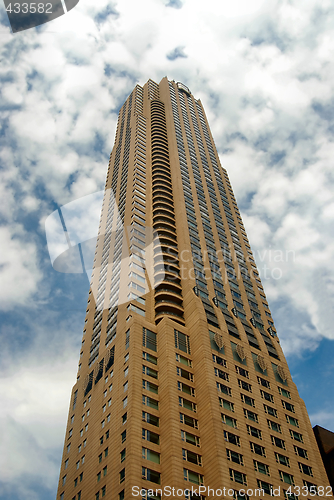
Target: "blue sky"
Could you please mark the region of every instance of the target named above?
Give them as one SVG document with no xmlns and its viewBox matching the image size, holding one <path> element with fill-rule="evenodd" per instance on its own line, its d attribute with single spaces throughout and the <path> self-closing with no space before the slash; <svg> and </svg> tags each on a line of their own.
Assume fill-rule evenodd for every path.
<svg viewBox="0 0 334 500">
<path fill-rule="evenodd" d="M 185 83 L 204 105 L 222 162 L 230 177 L 292 375 L 306 404 L 313 425 L 319 424 L 334 431 L 333 379 L 334 375 L 334 278 L 333 271 L 334 249 L 334 179 L 333 104 L 334 6 L 332 1 L 300 0 L 208 1 L 190 0 L 123 0 L 119 2 L 82 0 L 71 12 L 37 29 L 11 35 L 3 6 L 1 11 L 0 180 L 0 329 L 1 341 L 0 364 L 0 500 L 47 500 L 55 498 L 70 391 L 75 380 L 88 291 L 88 278 L 84 275 L 61 274 L 53 270 L 48 253 L 44 226 L 46 218 L 59 207 L 78 198 L 103 189 L 109 155 L 113 144 L 118 110 L 136 83 L 143 84 L 150 78 L 158 82 L 164 76 Z"/>
</svg>

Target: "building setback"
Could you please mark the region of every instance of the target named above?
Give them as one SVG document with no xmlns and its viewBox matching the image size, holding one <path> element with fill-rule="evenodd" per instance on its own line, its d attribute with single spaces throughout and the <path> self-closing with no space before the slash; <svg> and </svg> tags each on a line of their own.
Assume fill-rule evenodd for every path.
<svg viewBox="0 0 334 500">
<path fill-rule="evenodd" d="M 227 173 L 221 166 L 203 107 L 185 85 L 163 78 L 159 85 L 150 80 L 141 88 L 138 84 L 120 109 L 115 142 L 110 159 L 79 363 L 78 377 L 72 392 L 57 496 L 57 500 L 115 500 L 168 498 L 161 489 L 175 488 L 174 498 L 189 499 L 200 498 L 271 498 L 271 489 L 278 498 L 313 498 L 317 486 L 319 496 L 326 496 L 329 485 L 305 406 L 291 378 Z"/>
</svg>

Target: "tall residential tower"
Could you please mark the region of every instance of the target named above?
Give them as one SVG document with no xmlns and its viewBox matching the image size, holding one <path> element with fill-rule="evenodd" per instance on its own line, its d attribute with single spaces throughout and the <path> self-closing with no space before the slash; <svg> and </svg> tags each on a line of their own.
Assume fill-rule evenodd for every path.
<svg viewBox="0 0 334 500">
<path fill-rule="evenodd" d="M 316 491 L 320 497 L 328 493 L 328 482 L 305 406 L 291 378 L 226 170 L 221 165 L 201 102 L 195 99 L 185 85 L 164 79 L 158 84 L 150 80 L 142 87 L 137 85 L 120 110 L 114 147 L 110 159 L 76 383 L 72 390 L 57 500 L 86 500 L 159 499 L 168 497 L 168 488 L 175 488 L 173 497 L 182 499 L 241 498 L 246 490 L 249 498 L 313 498 Z"/>
</svg>

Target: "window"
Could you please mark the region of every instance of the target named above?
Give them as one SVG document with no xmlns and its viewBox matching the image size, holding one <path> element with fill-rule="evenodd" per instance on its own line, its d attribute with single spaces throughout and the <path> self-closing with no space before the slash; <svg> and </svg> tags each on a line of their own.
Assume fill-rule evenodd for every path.
<svg viewBox="0 0 334 500">
<path fill-rule="evenodd" d="M 272 421 L 268 419 L 267 420 L 268 428 L 275 431 L 280 433 L 282 432 L 280 424 L 279 424 L 276 422 Z"/>
<path fill-rule="evenodd" d="M 79 481 L 82 482 L 83 478 L 83 471 L 79 476 Z"/>
<path fill-rule="evenodd" d="M 106 493 L 106 486 L 103 486 L 101 491 L 102 495 L 102 497 L 104 497 Z"/>
<path fill-rule="evenodd" d="M 68 446 L 67 444 L 67 453 L 69 453 L 71 445 L 71 442 Z"/>
<path fill-rule="evenodd" d="M 144 410 L 142 413 L 142 417 L 143 421 L 148 423 L 149 424 L 154 425 L 157 427 L 159 427 L 159 417 L 155 417 L 157 416 L 150 414 L 152 413 L 146 413 Z"/>
<path fill-rule="evenodd" d="M 244 465 L 243 462 L 243 456 L 239 453 L 235 451 L 228 449 L 226 449 L 227 458 L 228 460 L 238 464 L 240 465 Z"/>
<path fill-rule="evenodd" d="M 318 489 L 316 485 L 308 481 L 304 480 L 303 479 L 303 484 L 305 488 L 313 496 L 317 493 L 317 489 Z M 320 494 L 320 491 L 319 492 Z"/>
<path fill-rule="evenodd" d="M 260 430 L 252 426 L 248 425 L 246 425 L 248 434 L 259 439 L 262 439 L 262 434 Z"/>
<path fill-rule="evenodd" d="M 289 424 L 294 426 L 299 427 L 299 423 L 297 419 L 291 416 L 286 414 L 286 419 Z"/>
<path fill-rule="evenodd" d="M 66 482 L 66 477 L 68 476 L 64 475 L 62 479 L 62 486 L 64 486 Z"/>
<path fill-rule="evenodd" d="M 198 427 L 198 421 L 195 419 L 187 415 L 180 413 L 180 422 L 186 425 L 193 427 L 197 429 Z"/>
<path fill-rule="evenodd" d="M 179 390 L 189 395 L 194 396 L 195 396 L 195 390 L 193 387 L 189 386 L 188 385 L 178 381 L 177 383 L 178 387 L 178 391 Z"/>
<path fill-rule="evenodd" d="M 193 374 L 182 368 L 178 367 L 176 367 L 177 375 L 190 381 L 193 382 Z"/>
<path fill-rule="evenodd" d="M 126 392 L 128 389 L 128 382 L 128 381 L 124 383 L 126 384 L 123 384 L 123 392 Z"/>
<path fill-rule="evenodd" d="M 202 456 L 195 453 L 185 449 L 182 449 L 182 452 L 183 460 L 193 463 L 200 466 L 202 465 Z"/>
<path fill-rule="evenodd" d="M 281 400 L 283 408 L 290 412 L 295 413 L 295 410 L 294 405 L 293 405 L 290 403 L 283 400 Z"/>
<path fill-rule="evenodd" d="M 145 459 L 149 460 L 155 463 L 160 464 L 160 453 L 158 453 L 149 449 L 142 447 L 142 458 Z"/>
<path fill-rule="evenodd" d="M 142 478 L 157 484 L 160 484 L 160 473 L 156 471 L 143 467 L 142 468 Z"/>
<path fill-rule="evenodd" d="M 125 460 L 126 456 L 126 448 L 124 448 L 120 453 L 120 461 L 121 463 Z"/>
<path fill-rule="evenodd" d="M 294 448 L 295 454 L 303 458 L 308 459 L 307 451 L 304 449 L 294 445 Z"/>
<path fill-rule="evenodd" d="M 89 431 L 88 430 L 88 424 L 86 424 L 85 427 L 85 432 Z"/>
<path fill-rule="evenodd" d="M 252 392 L 252 388 L 250 384 L 242 380 L 238 379 L 238 384 L 240 388 L 249 392 Z"/>
<path fill-rule="evenodd" d="M 272 489 L 273 489 L 273 485 L 264 481 L 257 479 L 257 482 L 258 488 L 262 489 L 266 494 L 271 495 Z"/>
<path fill-rule="evenodd" d="M 84 464 L 85 460 L 85 456 L 86 455 L 82 456 L 81 461 L 82 464 Z"/>
<path fill-rule="evenodd" d="M 80 460 L 76 462 L 76 469 L 79 469 L 80 464 Z"/>
<path fill-rule="evenodd" d="M 258 444 L 251 442 L 250 443 L 250 448 L 253 453 L 260 455 L 265 457 L 266 456 L 265 449 L 264 447 Z"/>
<path fill-rule="evenodd" d="M 108 446 L 104 451 L 104 456 L 107 457 L 108 455 Z"/>
<path fill-rule="evenodd" d="M 124 409 L 127 405 L 128 401 L 128 397 L 126 396 L 123 400 L 123 407 Z"/>
<path fill-rule="evenodd" d="M 270 403 L 274 403 L 274 399 L 272 395 L 269 393 L 265 391 L 261 390 L 260 389 L 261 397 L 267 401 L 272 402 Z"/>
<path fill-rule="evenodd" d="M 142 396 L 142 403 L 147 406 L 148 406 L 157 410 L 159 409 L 159 402 L 156 400 L 150 397 L 146 396 Z"/>
<path fill-rule="evenodd" d="M 69 459 L 67 459 L 66 461 L 65 459 L 64 468 L 65 469 L 67 469 L 69 463 Z"/>
<path fill-rule="evenodd" d="M 246 418 L 250 420 L 257 423 L 258 421 L 258 415 L 255 413 L 247 409 L 243 409 L 245 418 Z"/>
<path fill-rule="evenodd" d="M 254 466 L 254 470 L 260 473 L 264 474 L 268 476 L 270 476 L 269 467 L 268 465 L 263 463 L 256 460 L 253 460 Z"/>
<path fill-rule="evenodd" d="M 237 373 L 242 376 L 248 379 L 249 379 L 249 372 L 246 370 L 236 365 L 235 364 L 236 373 Z"/>
<path fill-rule="evenodd" d="M 124 425 L 127 421 L 127 412 L 125 412 L 122 416 L 122 425 Z M 127 399 L 126 397 L 125 399 Z"/>
<path fill-rule="evenodd" d="M 99 463 L 101 463 L 102 459 L 102 452 L 98 457 Z"/>
<path fill-rule="evenodd" d="M 294 485 L 294 479 L 293 475 L 292 475 L 288 473 L 283 471 L 279 471 L 279 475 L 281 480 L 282 481 L 288 484 L 293 485 Z"/>
<path fill-rule="evenodd" d="M 286 448 L 284 440 L 281 439 L 275 436 L 271 436 L 272 444 L 275 446 L 285 450 Z"/>
<path fill-rule="evenodd" d="M 299 433 L 290 429 L 289 431 L 290 433 L 291 438 L 302 443 L 303 443 L 303 438 L 302 434 Z"/>
<path fill-rule="evenodd" d="M 240 440 L 239 436 L 236 435 L 230 432 L 226 431 L 224 431 L 224 437 L 225 441 L 229 442 L 230 443 L 235 445 L 240 446 Z"/>
<path fill-rule="evenodd" d="M 224 423 L 232 427 L 237 428 L 237 423 L 236 419 L 233 418 L 229 416 L 222 413 L 221 416 L 223 424 Z"/>
<path fill-rule="evenodd" d="M 119 473 L 119 482 L 122 483 L 125 479 L 125 468 L 123 468 Z"/>
<path fill-rule="evenodd" d="M 183 469 L 184 473 L 184 480 L 191 482 L 198 485 L 202 485 L 204 481 L 202 475 L 194 472 L 187 469 Z"/>
<path fill-rule="evenodd" d="M 143 353 L 143 359 L 145 359 L 147 361 L 151 362 L 153 364 L 157 365 L 157 357 L 154 356 L 148 353 L 144 352 Z"/>
<path fill-rule="evenodd" d="M 231 390 L 229 387 L 224 384 L 217 382 L 216 383 L 216 384 L 218 391 L 224 393 L 226 395 L 230 396 L 232 395 Z"/>
<path fill-rule="evenodd" d="M 73 429 L 71 429 L 69 430 L 69 434 L 68 438 L 71 438 L 73 433 Z"/>
<path fill-rule="evenodd" d="M 237 482 L 241 484 L 247 485 L 247 482 L 246 475 L 238 471 L 231 469 L 229 469 L 230 477 L 231 480 Z"/>
<path fill-rule="evenodd" d="M 176 361 L 186 366 L 192 367 L 192 361 L 189 359 L 177 353 L 176 354 Z"/>
<path fill-rule="evenodd" d="M 242 394 L 240 394 L 241 398 L 241 401 L 246 404 L 250 406 L 255 407 L 255 400 L 252 398 L 246 395 Z"/>
<path fill-rule="evenodd" d="M 121 441 L 122 443 L 126 441 L 126 430 L 122 432 L 121 435 Z"/>
<path fill-rule="evenodd" d="M 158 372 L 155 370 L 147 366 L 143 365 L 142 368 L 142 373 L 152 377 L 156 379 L 158 378 Z"/>
<path fill-rule="evenodd" d="M 199 437 L 190 433 L 186 431 L 181 430 L 181 437 L 182 441 L 186 442 L 195 446 L 200 446 L 200 441 Z"/>
<path fill-rule="evenodd" d="M 143 346 L 150 349 L 154 351 L 157 351 L 157 334 L 145 328 L 143 328 Z"/>
<path fill-rule="evenodd" d="M 123 489 L 119 494 L 118 499 L 120 500 L 124 500 L 125 498 L 125 490 Z"/>
<path fill-rule="evenodd" d="M 229 377 L 227 373 L 219 369 L 215 368 L 214 367 L 215 375 L 224 380 L 229 381 Z"/>
<path fill-rule="evenodd" d="M 124 370 L 124 377 L 127 377 L 128 375 L 129 367 L 126 367 Z"/>
<path fill-rule="evenodd" d="M 186 353 L 189 354 L 191 353 L 190 350 L 189 336 L 186 335 L 176 330 L 174 330 L 175 346 L 176 348 L 181 350 Z"/>
<path fill-rule="evenodd" d="M 213 354 L 212 355 L 213 361 L 218 364 L 222 366 L 227 367 L 227 363 L 226 360 L 220 357 Z"/>
<path fill-rule="evenodd" d="M 277 418 L 278 417 L 276 409 L 272 407 L 265 404 L 263 406 L 266 413 Z"/>
<path fill-rule="evenodd" d="M 288 490 L 283 490 L 284 495 L 284 499 L 287 500 L 298 500 L 298 497 L 293 493 L 292 493 Z"/>
<path fill-rule="evenodd" d="M 142 386 L 144 390 L 147 390 L 156 394 L 158 394 L 158 386 L 154 384 L 151 382 L 144 380 L 142 380 Z"/>
<path fill-rule="evenodd" d="M 285 389 L 278 386 L 278 390 L 279 394 L 287 398 L 291 399 L 291 395 L 289 391 Z"/>
<path fill-rule="evenodd" d="M 276 462 L 282 465 L 286 465 L 284 466 L 290 467 L 289 460 L 290 459 L 286 456 L 275 452 L 275 454 Z"/>
<path fill-rule="evenodd" d="M 100 471 L 97 475 L 97 481 L 98 483 L 101 479 L 101 473 Z"/>
<path fill-rule="evenodd" d="M 157 434 L 153 432 L 146 429 L 142 429 L 142 439 L 149 441 L 155 444 L 160 444 L 160 436 Z"/>
<path fill-rule="evenodd" d="M 299 468 L 301 472 L 307 475 L 312 476 L 313 476 L 313 472 L 311 467 L 305 464 L 298 462 Z"/>
<path fill-rule="evenodd" d="M 234 404 L 227 400 L 222 398 L 219 398 L 220 406 L 230 411 L 234 412 Z"/>
<path fill-rule="evenodd" d="M 194 403 L 184 398 L 180 397 L 179 398 L 179 406 L 183 407 L 191 411 L 196 412 L 197 410 L 197 405 Z"/>
<path fill-rule="evenodd" d="M 262 386 L 267 388 L 270 389 L 270 382 L 268 380 L 264 379 L 263 378 L 258 376 L 257 378 L 259 385 L 263 385 Z"/>
</svg>

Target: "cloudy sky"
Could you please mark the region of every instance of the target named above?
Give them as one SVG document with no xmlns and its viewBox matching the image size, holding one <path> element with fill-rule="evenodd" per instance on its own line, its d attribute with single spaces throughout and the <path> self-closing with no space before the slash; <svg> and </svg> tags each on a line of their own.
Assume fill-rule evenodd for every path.
<svg viewBox="0 0 334 500">
<path fill-rule="evenodd" d="M 70 391 L 75 380 L 88 291 L 88 278 L 82 274 L 61 274 L 52 269 L 46 243 L 45 219 L 62 204 L 103 189 L 110 150 L 113 144 L 118 110 L 136 83 L 143 84 L 150 78 L 158 82 L 164 75 L 186 84 L 203 102 L 223 165 L 229 174 L 293 377 L 308 408 L 312 424 L 319 424 L 334 431 L 334 307 L 334 230 L 334 112 L 334 2 L 329 0 L 205 0 L 120 0 L 82 0 L 71 12 L 41 27 L 12 35 L 4 7 L 0 6 L 1 83 L 0 92 L 1 121 L 0 184 L 0 313 L 1 317 L 0 384 L 0 500 L 50 500 L 55 499 Z"/>
</svg>

